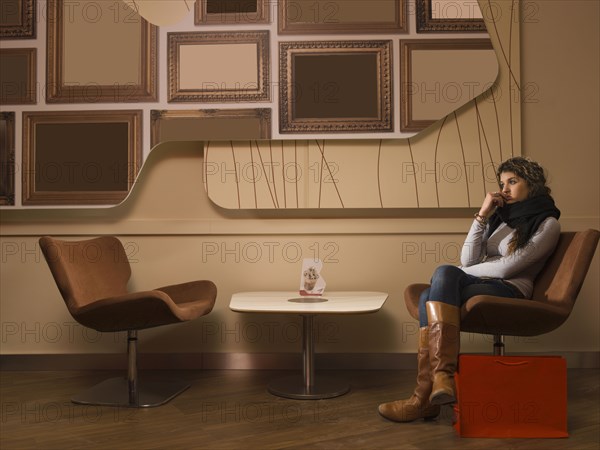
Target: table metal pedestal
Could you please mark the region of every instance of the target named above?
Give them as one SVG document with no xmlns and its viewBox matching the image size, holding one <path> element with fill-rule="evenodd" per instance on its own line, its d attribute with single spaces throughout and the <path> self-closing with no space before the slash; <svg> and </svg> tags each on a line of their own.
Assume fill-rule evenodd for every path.
<svg viewBox="0 0 600 450">
<path fill-rule="evenodd" d="M 301 314 L 303 321 L 303 374 L 272 381 L 268 387 L 269 392 L 277 396 L 294 399 L 322 399 L 338 397 L 346 393 L 350 390 L 349 384 L 343 381 L 329 377 L 319 377 L 317 381 L 314 372 L 314 335 L 313 330 L 314 314 Z"/>
</svg>

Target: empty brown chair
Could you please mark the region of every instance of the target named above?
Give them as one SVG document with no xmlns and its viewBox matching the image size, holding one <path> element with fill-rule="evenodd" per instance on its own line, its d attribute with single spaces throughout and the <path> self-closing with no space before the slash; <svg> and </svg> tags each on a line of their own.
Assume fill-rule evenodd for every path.
<svg viewBox="0 0 600 450">
<path fill-rule="evenodd" d="M 167 402 L 188 388 L 189 384 L 177 381 L 138 383 L 137 368 L 137 330 L 192 320 L 209 313 L 215 304 L 217 291 L 215 284 L 206 280 L 161 287 L 150 291 L 128 292 L 127 286 L 131 273 L 130 265 L 122 244 L 116 237 L 106 236 L 93 239 L 80 241 L 64 241 L 46 237 L 40 238 L 39 243 L 54 279 L 70 313 L 76 321 L 84 326 L 103 332 L 128 331 L 128 378 L 112 378 L 72 398 L 73 403 L 113 406 L 142 407 L 158 406 Z"/>
<path fill-rule="evenodd" d="M 550 332 L 559 327 L 570 315 L 593 258 L 600 235 L 598 230 L 591 229 L 580 232 L 562 232 L 555 250 L 534 282 L 532 299 L 515 299 L 483 295 L 471 297 L 461 308 L 461 331 L 475 333 L 494 335 L 494 354 L 500 355 L 504 354 L 503 336 L 535 336 Z M 410 284 L 404 292 L 406 306 L 411 316 L 418 320 L 418 310 L 419 296 L 430 284 Z"/>
</svg>

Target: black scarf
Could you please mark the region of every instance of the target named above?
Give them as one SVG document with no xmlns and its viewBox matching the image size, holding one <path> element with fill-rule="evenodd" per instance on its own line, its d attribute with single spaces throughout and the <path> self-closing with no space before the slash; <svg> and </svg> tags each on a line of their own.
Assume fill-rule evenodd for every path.
<svg viewBox="0 0 600 450">
<path fill-rule="evenodd" d="M 522 201 L 511 204 L 506 204 L 502 207 L 497 209 L 490 219 L 489 224 L 488 236 L 490 236 L 502 222 L 508 223 L 507 225 L 516 230 L 516 245 L 515 249 L 522 248 L 526 244 L 536 231 L 541 223 L 549 217 L 559 218 L 561 213 L 556 207 L 554 201 L 550 195 L 540 195 Z"/>
</svg>

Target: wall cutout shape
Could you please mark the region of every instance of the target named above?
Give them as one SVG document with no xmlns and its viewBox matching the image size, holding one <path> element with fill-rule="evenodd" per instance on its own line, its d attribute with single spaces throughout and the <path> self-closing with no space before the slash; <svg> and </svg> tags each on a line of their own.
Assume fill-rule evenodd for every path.
<svg viewBox="0 0 600 450">
<path fill-rule="evenodd" d="M 493 30 L 491 38 L 499 64 L 499 74 L 491 88 L 431 125 L 416 136 L 406 139 L 343 139 L 337 140 L 313 138 L 291 140 L 210 142 L 205 144 L 205 186 L 210 199 L 221 207 L 234 209 L 358 208 L 459 208 L 479 206 L 486 191 L 496 189 L 495 168 L 503 159 L 520 154 L 520 107 L 518 1 L 494 3 L 495 16 L 484 16 L 489 29 Z M 414 48 L 420 50 L 437 49 L 440 44 L 437 40 L 423 41 Z M 485 48 L 485 42 L 476 42 L 474 49 Z M 412 123 L 417 123 L 423 117 L 415 117 Z"/>
<path fill-rule="evenodd" d="M 271 0 L 207 1 L 176 0 L 184 19 L 166 28 L 149 24 L 133 9 L 171 4 L 165 0 L 151 3 L 147 0 L 105 2 L 54 0 L 5 0 L 19 14 L 0 18 L 0 45 L 4 56 L 17 53 L 19 64 L 11 63 L 10 86 L 2 86 L 2 104 L 15 113 L 15 130 L 26 130 L 24 119 L 29 112 L 61 117 L 62 110 L 110 112 L 120 109 L 140 111 L 142 125 L 138 139 L 142 154 L 136 164 L 143 163 L 156 141 L 156 134 L 193 136 L 200 141 L 224 139 L 262 141 L 273 138 L 272 146 L 277 147 L 283 139 L 296 146 L 299 153 L 306 152 L 318 142 L 325 142 L 325 153 L 332 150 L 329 140 L 336 139 L 380 142 L 393 141 L 403 149 L 409 137 L 414 147 L 420 129 L 431 135 L 447 112 L 473 108 L 472 97 L 486 90 L 496 79 L 494 56 L 515 64 L 518 57 L 518 30 L 514 21 L 518 2 L 480 0 L 479 6 L 471 0 L 342 0 L 278 1 Z M 429 70 L 443 50 L 423 47 L 403 51 L 411 43 L 425 45 L 443 40 L 454 43 L 498 40 L 500 36 L 515 38 L 504 43 L 504 50 L 486 48 L 483 52 L 490 69 L 471 78 L 480 66 L 472 56 L 481 50 L 458 49 L 462 63 L 453 65 L 451 77 L 448 70 Z M 497 84 L 492 98 L 496 106 L 480 105 L 482 124 L 489 109 L 503 121 L 504 83 Z M 210 195 L 219 204 L 248 207 L 242 202 L 228 200 L 230 177 L 220 191 L 214 183 Z M 211 162 L 221 163 L 231 156 L 231 145 L 211 141 Z M 26 136 L 17 131 L 15 150 L 16 167 L 23 167 L 27 155 Z M 35 207 L 15 180 L 15 208 Z M 97 199 L 78 193 L 77 208 L 97 204 Z M 219 123 L 219 133 L 199 133 L 198 122 L 205 128 L 210 121 Z M 338 161 L 340 174 L 353 172 L 354 159 Z M 326 207 L 333 202 L 308 200 L 297 207 Z M 42 206 L 66 206 L 64 200 L 47 198 Z M 518 136 L 518 108 L 515 104 L 512 136 Z M 447 154 L 444 130 L 437 147 L 440 154 Z M 75 163 L 87 162 L 90 150 L 82 150 Z M 338 61 L 350 59 L 349 69 L 336 70 Z M 167 111 L 157 124 L 153 111 Z M 512 20 L 516 27 L 510 32 L 501 28 Z M 514 86 L 518 81 L 518 67 L 512 65 Z M 345 207 L 353 202 L 340 192 Z M 385 180 L 381 180 L 382 197 L 385 203 Z M 14 83 L 26 87 L 13 94 Z M 275 205 L 285 205 L 285 199 L 275 198 Z M 434 79 L 422 77 L 432 72 L 439 76 Z M 455 71 L 467 67 L 460 78 Z M 504 121 L 500 133 L 505 144 Z M 372 151 L 365 150 L 366 164 Z M 37 25 L 42 27 L 34 40 Z M 82 192 L 73 184 L 73 193 Z M 421 24 L 422 10 L 427 20 Z M 397 199 L 389 204 L 405 204 Z M 310 161 L 308 153 L 300 159 Z M 226 137 L 228 125 L 233 132 Z"/>
</svg>

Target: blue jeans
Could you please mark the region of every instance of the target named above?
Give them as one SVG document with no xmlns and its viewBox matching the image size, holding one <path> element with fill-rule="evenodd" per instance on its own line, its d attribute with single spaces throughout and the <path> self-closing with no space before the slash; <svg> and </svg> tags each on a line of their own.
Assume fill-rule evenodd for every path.
<svg viewBox="0 0 600 450">
<path fill-rule="evenodd" d="M 450 265 L 442 265 L 436 269 L 431 280 L 431 287 L 427 289 L 421 294 L 419 302 L 419 319 L 420 327 L 424 327 L 428 325 L 426 306 L 426 301 L 434 301 L 446 303 L 460 308 L 469 298 L 478 295 L 488 295 L 512 298 L 516 298 L 517 294 L 514 290 L 499 279 L 484 279 L 467 274 L 458 267 Z"/>
</svg>

